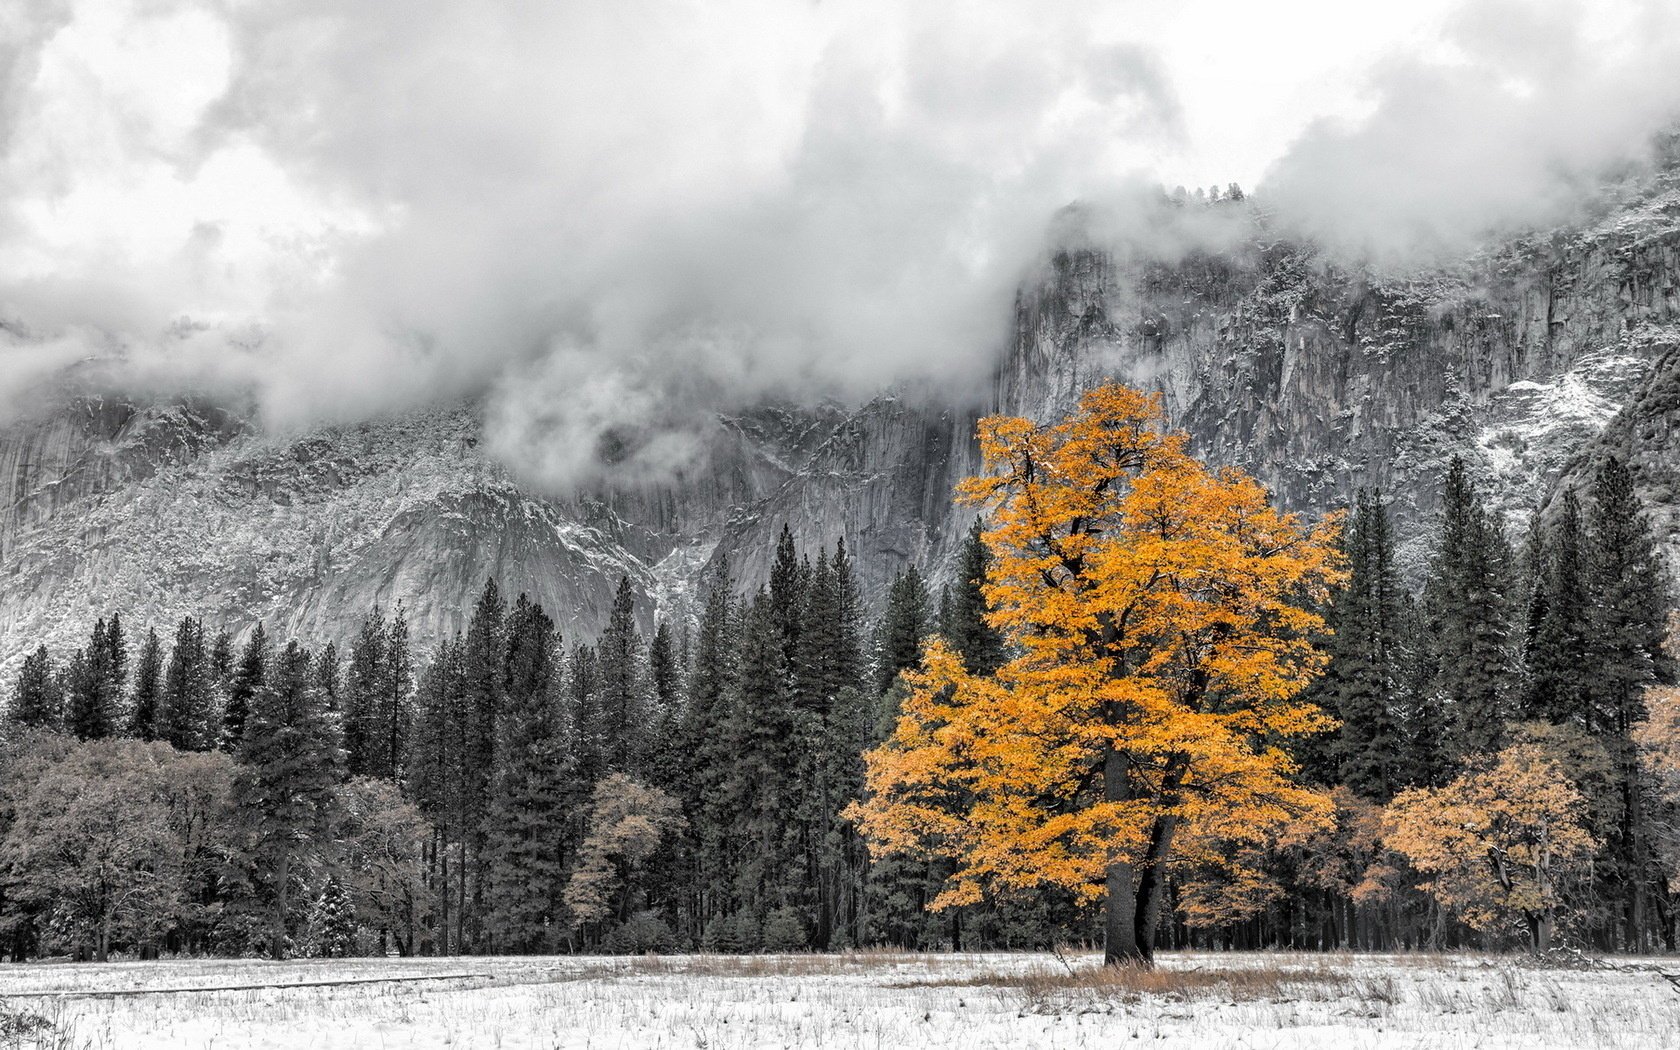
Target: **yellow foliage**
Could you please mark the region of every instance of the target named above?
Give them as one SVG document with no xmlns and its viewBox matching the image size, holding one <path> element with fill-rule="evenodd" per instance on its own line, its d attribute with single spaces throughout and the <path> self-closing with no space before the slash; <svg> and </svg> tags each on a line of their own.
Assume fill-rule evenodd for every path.
<svg viewBox="0 0 1680 1050">
<path fill-rule="evenodd" d="M 1584 825 L 1589 805 L 1551 751 L 1537 743 L 1521 743 L 1508 748 L 1492 759 L 1471 764 L 1466 773 L 1439 789 L 1410 789 L 1398 795 L 1389 805 L 1384 822 L 1385 845 L 1407 856 L 1415 868 L 1429 877 L 1423 888 L 1474 928 L 1491 932 L 1525 920 L 1538 935 L 1562 903 L 1561 887 L 1587 870 L 1599 845 Z"/>
<path fill-rule="evenodd" d="M 1646 689 L 1644 697 L 1648 717 L 1634 728 L 1633 737 L 1643 766 L 1651 784 L 1659 817 L 1652 826 L 1656 850 L 1671 883 L 1680 884 L 1680 686 L 1654 686 Z M 1680 613 L 1670 617 L 1667 650 L 1672 658 L 1680 659 Z"/>
<path fill-rule="evenodd" d="M 961 497 L 986 509 L 992 562 L 985 588 L 992 624 L 1007 636 L 1015 656 L 991 678 L 976 678 L 940 640 L 929 643 L 920 670 L 904 675 L 908 690 L 892 737 L 867 755 L 867 798 L 849 810 L 876 852 L 951 857 L 956 870 L 934 907 L 974 902 L 986 887 L 1063 886 L 1087 901 L 1102 896 L 1106 868 L 1118 862 L 1159 868 L 1176 838 L 1190 863 L 1220 856 L 1234 897 L 1250 901 L 1264 893 L 1251 869 L 1231 859 L 1299 821 L 1328 822 L 1329 800 L 1293 782 L 1287 740 L 1334 724 L 1300 695 L 1325 662 L 1310 639 L 1325 626 L 1313 609 L 1342 574 L 1334 518 L 1311 525 L 1271 507 L 1265 489 L 1237 470 L 1211 471 L 1184 452 L 1184 436 L 1164 430 L 1160 400 L 1112 383 L 1088 392 L 1070 418 L 1048 426 L 1004 416 L 979 424 L 984 472 L 959 486 Z M 1224 907 L 1204 898 L 1198 910 L 1212 915 Z"/>
</svg>

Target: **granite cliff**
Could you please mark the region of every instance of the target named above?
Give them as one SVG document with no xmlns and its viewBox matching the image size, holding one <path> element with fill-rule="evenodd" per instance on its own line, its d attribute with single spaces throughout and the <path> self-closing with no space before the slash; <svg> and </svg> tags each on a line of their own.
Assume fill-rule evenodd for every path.
<svg viewBox="0 0 1680 1050">
<path fill-rule="evenodd" d="M 9 674 L 28 644 L 70 644 L 110 608 L 160 630 L 190 611 L 242 634 L 259 619 L 305 639 L 344 638 L 371 604 L 405 603 L 422 647 L 461 626 L 462 612 L 490 574 L 553 610 L 568 637 L 598 631 L 621 574 L 643 594 L 642 616 L 682 615 L 713 559 L 728 554 L 742 579 L 759 580 L 784 521 L 806 546 L 846 538 L 871 598 L 908 562 L 942 574 L 970 516 L 950 503 L 951 484 L 976 466 L 973 421 L 990 411 L 1046 416 L 1064 407 L 1085 387 L 1110 375 L 1158 391 L 1201 455 L 1255 472 L 1287 507 L 1315 513 L 1345 503 L 1360 486 L 1380 486 L 1392 498 L 1414 572 L 1446 459 L 1462 453 L 1514 530 L 1562 484 L 1580 482 L 1598 456 L 1628 458 L 1671 561 L 1680 567 L 1680 175 L 1671 170 L 1617 189 L 1580 224 L 1511 240 L 1445 266 L 1407 272 L 1337 265 L 1309 245 L 1264 236 L 1263 222 L 1235 248 L 1138 262 L 1071 241 L 1019 292 L 1014 331 L 979 404 L 941 404 L 888 392 L 859 406 L 764 405 L 717 420 L 706 469 L 676 483 L 629 492 L 545 496 L 530 490 L 481 450 L 481 426 L 471 404 L 416 409 L 400 416 L 291 434 L 270 434 L 239 409 L 192 400 L 140 400 L 117 391 L 84 389 L 42 399 L 0 432 L 0 670 Z"/>
</svg>

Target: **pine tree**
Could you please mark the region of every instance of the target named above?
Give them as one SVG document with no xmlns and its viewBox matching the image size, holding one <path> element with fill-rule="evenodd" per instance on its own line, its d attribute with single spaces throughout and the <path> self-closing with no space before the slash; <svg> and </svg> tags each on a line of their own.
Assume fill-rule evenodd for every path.
<svg viewBox="0 0 1680 1050">
<path fill-rule="evenodd" d="M 669 623 L 662 620 L 657 626 L 649 643 L 647 677 L 649 696 L 653 709 L 650 721 L 654 727 L 654 736 L 648 756 L 649 778 L 653 785 L 674 793 L 680 784 L 683 767 L 681 729 L 683 718 L 683 670 Z"/>
<path fill-rule="evenodd" d="M 604 771 L 640 774 L 648 743 L 641 729 L 645 726 L 646 708 L 642 675 L 642 641 L 635 624 L 634 595 L 627 577 L 621 577 L 608 623 L 598 643 L 600 697 L 597 709 L 601 721 L 595 734 L 600 749 L 599 766 Z"/>
<path fill-rule="evenodd" d="M 129 714 L 129 735 L 146 741 L 157 740 L 159 718 L 163 692 L 163 663 L 161 643 L 155 629 L 149 629 L 140 653 Z"/>
<path fill-rule="evenodd" d="M 1596 659 L 1592 675 L 1596 728 L 1624 738 L 1645 715 L 1643 692 L 1652 683 L 1673 683 L 1675 670 L 1664 650 L 1666 623 L 1673 600 L 1652 533 L 1634 489 L 1632 473 L 1614 456 L 1601 466 L 1595 479 L 1588 564 L 1592 596 L 1590 628 Z"/>
<path fill-rule="evenodd" d="M 552 950 L 561 921 L 555 910 L 562 891 L 566 840 L 561 778 L 569 771 L 556 715 L 558 637 L 545 611 L 521 593 L 508 617 L 505 704 L 498 718 L 500 762 L 489 814 L 489 868 L 488 923 L 494 950 L 525 952 Z"/>
<path fill-rule="evenodd" d="M 649 682 L 654 703 L 661 713 L 679 711 L 681 704 L 681 692 L 682 670 L 673 641 L 669 621 L 661 621 L 656 628 L 652 639 L 649 644 Z"/>
<path fill-rule="evenodd" d="M 230 686 L 235 667 L 232 637 L 229 631 L 224 627 L 219 629 L 211 646 L 209 655 L 210 673 L 214 689 L 225 695 Z"/>
<path fill-rule="evenodd" d="M 1450 723 L 1451 750 L 1460 755 L 1497 751 L 1510 716 L 1515 676 L 1510 597 L 1511 551 L 1496 521 L 1486 512 L 1469 478 L 1462 458 L 1453 457 L 1443 488 L 1444 517 L 1440 543 L 1425 589 L 1425 608 L 1435 671 L 1434 689 Z"/>
<path fill-rule="evenodd" d="M 470 900 L 460 902 L 462 947 L 477 951 L 481 948 L 485 889 L 487 878 L 487 815 L 499 764 L 497 750 L 497 715 L 502 706 L 505 647 L 505 608 L 496 580 L 489 579 L 475 606 L 465 639 L 462 666 L 465 739 L 461 743 L 463 785 L 459 823 L 469 856 L 467 873 L 472 887 Z"/>
<path fill-rule="evenodd" d="M 11 726 L 56 730 L 60 726 L 62 718 L 62 696 L 47 646 L 41 645 L 25 658 L 12 701 L 7 711 L 7 721 Z"/>
<path fill-rule="evenodd" d="M 313 955 L 323 958 L 343 958 L 354 954 L 356 925 L 352 902 L 337 874 L 330 875 L 320 895 L 316 900 L 308 923 L 315 939 Z"/>
<path fill-rule="evenodd" d="M 961 553 L 958 578 L 947 591 L 949 605 L 941 617 L 940 632 L 959 654 L 972 674 L 989 675 L 1004 663 L 1005 655 L 1002 635 L 985 620 L 990 607 L 982 591 L 991 558 L 990 551 L 983 539 L 983 522 L 977 519 L 971 528 Z"/>
<path fill-rule="evenodd" d="M 805 573 L 800 563 L 794 539 L 788 526 L 785 522 L 779 535 L 769 581 L 769 596 L 771 615 L 781 641 L 784 664 L 789 670 L 795 665 L 801 619 Z"/>
<path fill-rule="evenodd" d="M 733 887 L 730 883 L 732 815 L 726 790 L 732 754 L 726 733 L 737 675 L 738 620 L 727 558 L 719 557 L 709 582 L 695 642 L 687 705 L 680 729 L 683 770 L 679 791 L 692 824 L 688 832 L 694 843 L 694 876 L 689 905 L 697 926 L 690 934 L 699 935 L 710 920 L 727 912 L 733 907 Z"/>
<path fill-rule="evenodd" d="M 847 683 L 842 676 L 842 653 L 839 598 L 832 566 L 825 560 L 819 560 L 812 571 L 802 606 L 792 666 L 793 697 L 800 709 L 815 715 L 818 723 L 825 717 L 836 695 Z"/>
<path fill-rule="evenodd" d="M 259 622 L 255 627 L 227 681 L 226 698 L 221 731 L 221 748 L 231 753 L 237 753 L 244 734 L 245 725 L 255 694 L 264 685 L 269 654 L 267 635 L 263 623 Z"/>
<path fill-rule="evenodd" d="M 95 623 L 89 645 L 73 656 L 68 680 L 70 687 L 66 697 L 65 726 L 67 731 L 81 740 L 102 739 L 113 735 L 116 728 L 118 690 L 113 663 L 113 651 L 109 644 L 107 622 L 102 618 Z"/>
<path fill-rule="evenodd" d="M 1537 585 L 1539 609 L 1537 625 L 1527 650 L 1525 716 L 1532 719 L 1592 726 L 1592 696 L 1597 669 L 1592 666 L 1591 635 L 1591 597 L 1589 592 L 1587 539 L 1575 493 L 1566 490 L 1561 499 L 1561 510 L 1545 542 L 1544 578 Z"/>
<path fill-rule="evenodd" d="M 123 620 L 116 614 L 109 620 L 96 620 L 91 638 L 73 675 L 64 713 L 64 727 L 78 739 L 103 739 L 114 735 L 126 720 L 123 709 L 124 687 L 128 681 L 128 642 L 123 634 Z"/>
<path fill-rule="evenodd" d="M 112 721 L 111 734 L 116 735 L 128 721 L 128 713 L 125 709 L 128 683 L 129 657 L 127 636 L 119 613 L 113 612 L 108 622 L 105 637 L 105 683 L 107 691 L 106 708 Z"/>
<path fill-rule="evenodd" d="M 1385 801 L 1416 774 L 1401 726 L 1402 689 L 1400 655 L 1401 585 L 1394 565 L 1387 513 L 1378 495 L 1361 491 L 1344 543 L 1350 576 L 1331 607 L 1330 659 L 1317 697 L 1342 723 L 1335 751 L 1342 781 L 1364 797 Z"/>
<path fill-rule="evenodd" d="M 201 620 L 186 616 L 178 625 L 165 678 L 160 715 L 158 737 L 180 750 L 200 751 L 209 750 L 214 740 L 212 731 L 212 690 L 211 673 Z"/>
<path fill-rule="evenodd" d="M 463 637 L 459 634 L 443 642 L 420 678 L 416 696 L 417 713 L 413 760 L 407 787 L 412 798 L 433 829 L 432 841 L 427 845 L 428 881 L 435 896 L 433 949 L 438 955 L 461 951 L 461 905 L 466 899 L 464 854 L 465 839 L 461 816 L 465 812 L 467 719 Z"/>
<path fill-rule="evenodd" d="M 330 641 L 324 645 L 315 662 L 316 684 L 323 692 L 323 704 L 326 710 L 339 720 L 342 728 L 343 715 L 342 704 L 341 662 L 335 643 Z"/>
<path fill-rule="evenodd" d="M 331 868 L 339 819 L 337 789 L 343 768 L 340 727 L 325 709 L 310 655 L 294 641 L 288 643 L 253 699 L 239 753 L 240 768 L 235 779 L 235 807 L 244 834 L 243 870 L 251 885 L 270 955 L 284 959 L 298 924 L 299 889 L 310 881 L 313 868 Z"/>
<path fill-rule="evenodd" d="M 351 652 L 347 685 L 347 702 L 344 717 L 345 744 L 349 769 L 352 775 L 375 775 L 374 741 L 378 735 L 376 724 L 378 708 L 382 699 L 388 634 L 382 610 L 376 605 L 364 618 Z"/>
<path fill-rule="evenodd" d="M 876 692 L 885 694 L 901 671 L 917 666 L 920 662 L 922 641 L 929 632 L 926 584 L 913 564 L 895 579 L 890 588 L 887 608 L 881 624 L 877 658 Z"/>
<path fill-rule="evenodd" d="M 387 628 L 366 741 L 368 757 L 364 773 L 396 781 L 405 773 L 409 760 L 412 713 L 413 674 L 408 624 L 404 607 L 399 602 Z"/>
<path fill-rule="evenodd" d="M 1666 621 L 1674 600 L 1628 468 L 1613 456 L 1602 463 L 1595 477 L 1587 559 L 1591 604 L 1589 622 L 1593 668 L 1588 684 L 1592 705 L 1589 729 L 1597 733 L 1611 758 L 1620 799 L 1620 821 L 1603 836 L 1611 864 L 1598 866 L 1598 875 L 1614 881 L 1609 895 L 1623 903 L 1627 933 L 1621 946 L 1645 951 L 1654 946 L 1654 934 L 1667 934 L 1666 921 L 1652 930 L 1650 902 L 1666 897 L 1666 878 L 1656 855 L 1644 774 L 1633 739 L 1634 728 L 1647 719 L 1645 698 L 1648 687 L 1674 682 L 1674 668 L 1664 650 Z"/>
<path fill-rule="evenodd" d="M 831 560 L 838 623 L 837 644 L 839 655 L 836 672 L 842 682 L 862 690 L 866 688 L 866 663 L 864 651 L 865 630 L 863 604 L 855 573 L 846 551 L 845 540 L 837 541 L 835 552 Z"/>
<path fill-rule="evenodd" d="M 790 800 L 788 742 L 791 735 L 791 699 L 788 693 L 783 634 L 770 595 L 761 589 L 748 607 L 742 627 L 740 661 L 726 726 L 729 755 L 723 793 L 734 829 L 729 838 L 733 862 L 733 894 L 736 908 L 761 916 L 769 909 L 787 903 L 785 893 L 791 881 L 786 870 L 789 860 L 785 817 Z"/>
</svg>

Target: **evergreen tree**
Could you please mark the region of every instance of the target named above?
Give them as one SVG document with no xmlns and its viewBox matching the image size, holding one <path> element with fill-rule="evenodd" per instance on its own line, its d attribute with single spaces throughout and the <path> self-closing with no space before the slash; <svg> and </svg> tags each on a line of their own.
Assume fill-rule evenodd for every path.
<svg viewBox="0 0 1680 1050">
<path fill-rule="evenodd" d="M 107 709 L 112 719 L 112 733 L 116 734 L 127 721 L 125 706 L 128 684 L 129 657 L 127 636 L 119 613 L 113 612 L 108 622 L 105 637 L 105 680 L 107 691 Z"/>
<path fill-rule="evenodd" d="M 461 903 L 462 948 L 477 951 L 481 948 L 485 889 L 487 878 L 487 817 L 498 764 L 497 743 L 497 715 L 502 706 L 505 650 L 505 606 L 495 579 L 489 579 L 475 606 L 464 643 L 462 669 L 465 738 L 461 744 L 463 783 L 460 823 L 469 857 L 467 874 L 472 887 L 470 900 Z"/>
<path fill-rule="evenodd" d="M 603 719 L 600 713 L 600 667 L 596 648 L 579 641 L 572 649 L 568 659 L 565 681 L 566 713 L 580 776 L 592 780 L 600 774 L 605 749 L 600 735 Z"/>
<path fill-rule="evenodd" d="M 343 958 L 354 954 L 356 925 L 352 902 L 337 874 L 330 875 L 322 892 L 315 902 L 309 923 L 315 939 L 313 955 L 323 958 Z"/>
<path fill-rule="evenodd" d="M 352 645 L 347 686 L 347 702 L 344 717 L 345 746 L 351 775 L 372 775 L 376 763 L 374 743 L 379 734 L 376 724 L 386 676 L 386 650 L 388 634 L 382 610 L 376 605 L 364 618 L 356 639 Z"/>
<path fill-rule="evenodd" d="M 552 950 L 561 924 L 556 909 L 562 891 L 567 835 L 564 818 L 562 777 L 569 772 L 556 716 L 557 656 L 559 641 L 549 616 L 521 593 L 508 618 L 504 707 L 498 718 L 500 762 L 489 817 L 489 923 L 494 950 L 526 952 Z"/>
<path fill-rule="evenodd" d="M 832 572 L 838 624 L 837 645 L 839 656 L 836 672 L 840 680 L 861 690 L 866 687 L 866 661 L 864 651 L 865 624 L 862 599 L 854 570 L 843 539 L 838 540 L 830 563 Z"/>
<path fill-rule="evenodd" d="M 1600 864 L 1596 872 L 1609 882 L 1607 895 L 1623 904 L 1626 934 L 1620 946 L 1645 951 L 1654 946 L 1654 934 L 1667 937 L 1667 921 L 1652 929 L 1652 902 L 1665 900 L 1668 880 L 1656 855 L 1644 774 L 1633 739 L 1634 728 L 1647 719 L 1645 692 L 1651 685 L 1674 682 L 1674 669 L 1664 649 L 1666 621 L 1674 600 L 1628 468 L 1612 456 L 1596 471 L 1587 559 L 1591 605 L 1589 616 L 1593 668 L 1589 683 L 1592 706 L 1588 727 L 1599 736 L 1612 761 L 1619 797 L 1620 820 L 1603 835 L 1610 864 Z"/>
<path fill-rule="evenodd" d="M 771 614 L 782 646 L 784 665 L 790 669 L 795 665 L 801 618 L 805 572 L 800 563 L 794 539 L 788 526 L 785 522 L 779 535 L 770 573 L 769 594 Z"/>
<path fill-rule="evenodd" d="M 243 833 L 242 864 L 271 956 L 285 958 L 299 922 L 300 887 L 307 885 L 316 868 L 330 869 L 334 863 L 339 819 L 337 788 L 344 765 L 339 726 L 325 709 L 310 655 L 295 642 L 289 642 L 254 697 L 239 752 L 240 767 L 235 779 L 235 806 Z"/>
<path fill-rule="evenodd" d="M 232 637 L 229 631 L 224 627 L 219 629 L 211 646 L 209 658 L 211 676 L 214 688 L 225 696 L 230 687 L 235 668 Z"/>
<path fill-rule="evenodd" d="M 818 725 L 826 715 L 840 689 L 849 683 L 844 680 L 839 599 L 836 580 L 832 567 L 825 559 L 817 562 L 811 573 L 800 615 L 792 667 L 794 700 L 802 710 L 816 716 Z"/>
<path fill-rule="evenodd" d="M 238 752 L 243 736 L 246 722 L 255 695 L 265 682 L 268 657 L 268 642 L 264 625 L 260 621 L 254 629 L 228 679 L 222 724 L 221 748 L 232 753 Z"/>
<path fill-rule="evenodd" d="M 66 670 L 64 729 L 79 740 L 98 739 L 110 735 L 111 723 L 105 700 L 104 680 L 106 668 L 105 623 L 101 618 L 94 627 L 91 645 L 73 653 Z"/>
<path fill-rule="evenodd" d="M 460 634 L 444 641 L 420 678 L 416 696 L 417 711 L 414 755 L 407 789 L 434 831 L 427 848 L 428 882 L 435 898 L 433 948 L 438 955 L 462 951 L 462 913 L 466 899 L 465 840 L 462 816 L 465 811 L 467 741 L 469 737 L 464 666 L 465 641 Z"/>
<path fill-rule="evenodd" d="M 1329 617 L 1333 632 L 1329 644 L 1330 660 L 1318 695 L 1326 708 L 1342 721 L 1336 752 L 1341 781 L 1364 797 L 1385 801 L 1412 778 L 1411 755 L 1401 727 L 1402 689 L 1399 634 L 1401 626 L 1401 587 L 1392 556 L 1392 544 L 1387 515 L 1379 495 L 1361 491 L 1344 543 L 1349 565 L 1349 580 L 1336 598 Z"/>
<path fill-rule="evenodd" d="M 328 641 L 319 653 L 315 662 L 316 684 L 322 690 L 324 708 L 339 720 L 342 728 L 343 717 L 342 702 L 341 662 L 335 643 Z"/>
<path fill-rule="evenodd" d="M 726 726 L 730 757 L 723 791 L 734 832 L 729 837 L 735 910 L 762 916 L 768 909 L 788 903 L 785 893 L 791 884 L 785 816 L 790 803 L 788 742 L 791 735 L 791 699 L 788 694 L 782 630 L 769 594 L 761 589 L 748 607 L 742 627 L 740 661 Z"/>
<path fill-rule="evenodd" d="M 649 680 L 654 704 L 661 713 L 677 712 L 681 705 L 681 693 L 682 671 L 668 621 L 661 621 L 656 628 L 652 639 L 649 644 Z"/>
<path fill-rule="evenodd" d="M 948 604 L 941 617 L 940 632 L 960 655 L 971 674 L 991 675 L 1003 664 L 1005 655 L 1002 635 L 985 620 L 990 608 L 983 591 L 991 556 L 983 537 L 983 523 L 976 519 L 971 528 L 961 553 L 958 578 L 947 591 Z"/>
<path fill-rule="evenodd" d="M 198 751 L 209 750 L 215 737 L 212 731 L 212 688 L 211 673 L 201 620 L 186 616 L 178 625 L 164 682 L 158 737 L 180 750 Z"/>
<path fill-rule="evenodd" d="M 156 740 L 163 689 L 163 663 L 161 643 L 155 629 L 149 629 L 140 651 L 129 714 L 129 735 L 147 741 Z"/>
<path fill-rule="evenodd" d="M 694 843 L 694 869 L 689 905 L 696 927 L 689 934 L 700 935 L 708 922 L 733 908 L 733 887 L 730 882 L 732 816 L 726 790 L 732 754 L 726 732 L 730 716 L 730 701 L 736 682 L 738 625 L 728 560 L 719 557 L 709 582 L 695 642 L 687 704 L 680 729 L 683 772 L 678 788 L 691 824 L 687 833 Z"/>
<path fill-rule="evenodd" d="M 920 665 L 922 641 L 929 632 L 926 585 L 918 570 L 912 565 L 894 580 L 889 591 L 887 608 L 880 629 L 877 658 L 877 673 L 875 685 L 877 693 L 885 693 L 903 670 Z"/>
<path fill-rule="evenodd" d="M 1674 602 L 1649 525 L 1634 489 L 1632 474 L 1622 462 L 1611 456 L 1599 469 L 1594 482 L 1590 548 L 1587 559 L 1591 578 L 1590 630 L 1595 659 L 1591 677 L 1594 700 L 1594 729 L 1625 738 L 1645 716 L 1643 691 L 1653 683 L 1673 683 L 1675 670 L 1664 650 L 1667 615 Z"/>
<path fill-rule="evenodd" d="M 388 625 L 365 744 L 367 749 L 366 774 L 392 780 L 400 778 L 406 770 L 409 758 L 412 712 L 413 675 L 408 623 L 403 606 L 399 602 Z"/>
<path fill-rule="evenodd" d="M 597 709 L 600 721 L 594 735 L 599 749 L 598 767 L 604 771 L 639 774 L 648 743 L 644 733 L 646 710 L 642 677 L 642 642 L 634 619 L 634 595 L 627 577 L 621 577 L 608 623 L 598 643 L 600 697 Z"/>
<path fill-rule="evenodd" d="M 47 647 L 41 645 L 25 658 L 12 701 L 7 712 L 9 724 L 13 726 L 55 730 L 60 727 L 62 716 L 62 696 Z"/>
<path fill-rule="evenodd" d="M 1575 724 L 1591 728 L 1592 697 L 1597 669 L 1592 666 L 1591 635 L 1592 600 L 1589 592 L 1587 538 L 1575 493 L 1566 490 L 1561 499 L 1561 510 L 1545 541 L 1544 578 L 1536 585 L 1538 610 L 1536 627 L 1527 650 L 1525 716 L 1531 719 Z"/>
<path fill-rule="evenodd" d="M 1515 665 L 1512 641 L 1510 595 L 1511 551 L 1496 521 L 1486 512 L 1469 478 L 1462 458 L 1453 457 L 1443 488 L 1443 525 L 1439 547 L 1425 588 L 1425 608 L 1435 673 L 1434 689 L 1450 721 L 1449 738 L 1454 754 L 1490 753 L 1496 750 L 1510 715 Z"/>
<path fill-rule="evenodd" d="M 679 788 L 683 767 L 681 729 L 684 716 L 682 692 L 683 670 L 669 623 L 662 620 L 656 628 L 648 646 L 647 682 L 653 711 L 650 721 L 654 727 L 654 736 L 648 756 L 650 779 L 654 786 L 675 793 Z"/>
<path fill-rule="evenodd" d="M 1437 787 L 1447 782 L 1455 770 L 1448 739 L 1449 732 L 1440 694 L 1435 687 L 1440 659 L 1432 646 L 1425 610 L 1409 593 L 1402 593 L 1399 612 L 1400 627 L 1396 669 L 1399 677 L 1399 718 L 1406 757 L 1402 767 L 1402 779 L 1407 785 Z"/>
</svg>

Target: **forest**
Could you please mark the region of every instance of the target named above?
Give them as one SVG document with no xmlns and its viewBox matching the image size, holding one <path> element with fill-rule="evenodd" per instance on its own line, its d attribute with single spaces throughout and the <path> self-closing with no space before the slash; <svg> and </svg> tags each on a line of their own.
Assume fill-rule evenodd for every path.
<svg viewBox="0 0 1680 1050">
<path fill-rule="evenodd" d="M 981 425 L 987 471 L 958 494 L 980 514 L 943 588 L 911 566 L 895 579 L 883 609 L 865 608 L 847 544 L 802 551 L 784 527 L 768 579 L 739 579 L 716 564 L 694 623 L 662 621 L 645 637 L 628 579 L 599 638 L 563 639 L 542 607 L 487 580 L 461 635 L 416 655 L 402 606 L 369 609 L 353 639 L 272 638 L 260 624 L 241 639 L 198 618 L 137 630 L 115 609 L 69 654 L 36 647 L 8 689 L 0 763 L 0 936 L 10 957 L 305 956 L 825 950 L 882 945 L 935 950 L 1107 944 L 1110 960 L 1150 960 L 1155 947 L 1674 949 L 1680 930 L 1680 707 L 1670 623 L 1673 594 L 1625 464 L 1606 458 L 1584 492 L 1564 491 L 1522 536 L 1507 536 L 1456 458 L 1446 470 L 1424 578 L 1403 579 L 1383 494 L 1366 490 L 1347 513 L 1308 523 L 1274 508 L 1252 479 L 1195 463 L 1150 398 L 1110 385 L 1055 425 L 996 418 Z"/>
</svg>

